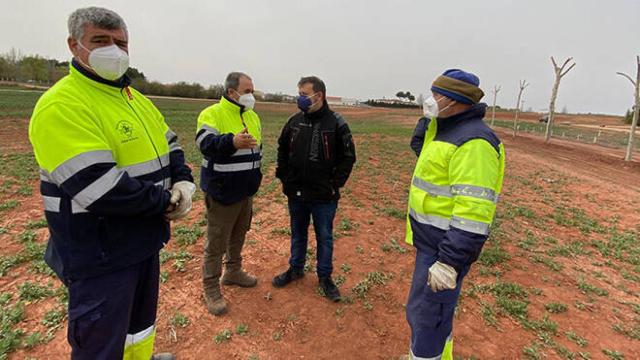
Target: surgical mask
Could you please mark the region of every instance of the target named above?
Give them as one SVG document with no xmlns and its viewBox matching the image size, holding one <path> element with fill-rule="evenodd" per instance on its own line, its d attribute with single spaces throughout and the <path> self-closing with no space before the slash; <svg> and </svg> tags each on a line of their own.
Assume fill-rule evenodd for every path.
<svg viewBox="0 0 640 360">
<path fill-rule="evenodd" d="M 315 104 L 311 99 L 316 93 L 309 95 L 299 95 L 297 98 L 297 105 L 300 110 L 306 113 Z"/>
<path fill-rule="evenodd" d="M 238 102 L 240 104 L 244 106 L 246 110 L 251 110 L 254 108 L 255 104 L 256 101 L 254 95 L 249 93 L 250 94 L 244 94 L 239 97 Z"/>
<path fill-rule="evenodd" d="M 114 44 L 89 50 L 78 41 L 79 46 L 90 52 L 88 59 L 90 68 L 98 75 L 104 79 L 113 81 L 123 76 L 129 67 L 129 56 L 126 52 L 116 45 Z"/>
<path fill-rule="evenodd" d="M 423 112 L 425 117 L 430 118 L 437 118 L 439 114 L 443 111 L 447 109 L 455 103 L 453 102 L 451 103 L 444 108 L 439 110 L 438 102 L 443 98 L 436 100 L 432 95 L 430 97 L 424 100 L 423 107 Z"/>
</svg>

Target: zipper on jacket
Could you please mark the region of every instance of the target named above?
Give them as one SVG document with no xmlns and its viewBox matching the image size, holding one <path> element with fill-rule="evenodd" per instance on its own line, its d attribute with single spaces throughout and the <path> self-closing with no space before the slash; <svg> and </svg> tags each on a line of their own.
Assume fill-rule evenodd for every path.
<svg viewBox="0 0 640 360">
<path fill-rule="evenodd" d="M 328 136 L 326 133 L 322 134 L 322 135 L 324 143 L 324 151 L 326 160 L 331 160 L 330 153 L 329 145 Z"/>
<path fill-rule="evenodd" d="M 129 99 L 129 100 L 133 101 L 134 100 L 130 90 L 128 86 L 126 88 L 125 86 L 125 90 L 127 95 Z"/>
<path fill-rule="evenodd" d="M 251 152 L 252 158 L 251 156 L 252 162 L 252 168 L 250 169 L 254 170 L 256 167 L 255 168 L 256 163 L 254 155 L 255 155 L 254 150 L 255 149 L 251 148 Z M 247 133 L 249 133 L 248 130 L 248 128 L 244 120 L 242 112 L 242 109 L 240 109 L 240 114 L 239 114 L 242 124 L 245 129 L 247 129 Z"/>
<path fill-rule="evenodd" d="M 313 125 L 306 115 L 302 115 L 305 121 L 304 126 L 309 128 L 310 130 L 310 136 L 311 136 L 308 140 L 308 146 L 306 147 L 306 151 L 305 156 L 303 159 L 303 180 L 306 181 L 307 177 L 307 163 L 309 160 L 309 156 L 311 149 L 312 145 L 313 133 Z"/>
</svg>

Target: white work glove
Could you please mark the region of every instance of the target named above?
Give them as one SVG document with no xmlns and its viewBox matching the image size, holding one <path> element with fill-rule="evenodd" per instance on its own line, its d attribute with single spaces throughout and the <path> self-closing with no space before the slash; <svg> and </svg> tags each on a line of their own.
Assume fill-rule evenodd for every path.
<svg viewBox="0 0 640 360">
<path fill-rule="evenodd" d="M 432 290 L 434 292 L 451 289 L 455 289 L 457 284 L 456 280 L 457 278 L 457 273 L 455 269 L 449 265 L 437 261 L 428 269 L 428 275 L 427 284 Z"/>
<path fill-rule="evenodd" d="M 185 217 L 192 207 L 192 197 L 196 190 L 196 186 L 194 183 L 187 181 L 180 181 L 172 185 L 170 202 L 173 206 L 173 210 L 165 214 L 165 218 L 170 221 L 173 220 L 177 220 Z"/>
</svg>

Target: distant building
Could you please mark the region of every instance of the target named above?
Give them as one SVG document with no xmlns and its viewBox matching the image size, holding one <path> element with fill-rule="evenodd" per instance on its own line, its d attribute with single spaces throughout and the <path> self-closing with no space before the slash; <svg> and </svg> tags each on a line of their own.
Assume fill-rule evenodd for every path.
<svg viewBox="0 0 640 360">
<path fill-rule="evenodd" d="M 381 99 L 374 99 L 373 101 L 377 103 L 384 104 L 395 105 L 393 104 L 402 105 L 415 105 L 415 103 L 413 102 L 408 102 L 403 100 L 397 99 L 391 99 L 383 98 Z"/>
<path fill-rule="evenodd" d="M 296 102 L 296 96 L 291 95 L 287 95 L 286 94 L 282 95 L 282 101 L 285 102 Z"/>
<path fill-rule="evenodd" d="M 357 106 L 359 105 L 359 101 L 357 99 L 353 98 L 347 98 L 335 96 L 326 96 L 327 103 L 330 105 L 349 106 Z"/>
</svg>

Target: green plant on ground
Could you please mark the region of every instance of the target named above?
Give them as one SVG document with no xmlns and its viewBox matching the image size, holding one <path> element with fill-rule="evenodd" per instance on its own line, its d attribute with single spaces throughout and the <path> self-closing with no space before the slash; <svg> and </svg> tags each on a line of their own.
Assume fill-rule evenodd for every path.
<svg viewBox="0 0 640 360">
<path fill-rule="evenodd" d="M 272 337 L 274 341 L 280 341 L 282 338 L 284 334 L 281 330 L 278 330 L 273 333 Z"/>
<path fill-rule="evenodd" d="M 497 327 L 497 323 L 496 312 L 493 306 L 490 304 L 483 302 L 481 302 L 481 312 L 484 320 L 487 325 L 498 328 Z"/>
<path fill-rule="evenodd" d="M 44 228 L 48 226 L 46 219 L 42 218 L 41 219 L 33 221 L 29 221 L 26 225 L 26 229 L 31 230 L 39 229 L 40 228 Z"/>
<path fill-rule="evenodd" d="M 621 360 L 625 359 L 625 358 L 624 354 L 615 350 L 608 349 L 604 349 L 601 351 L 611 359 L 616 360 Z"/>
<path fill-rule="evenodd" d="M 552 303 L 545 304 L 545 308 L 548 312 L 556 314 L 565 312 L 569 309 L 568 308 L 566 304 L 552 302 Z"/>
<path fill-rule="evenodd" d="M 539 254 L 535 254 L 530 258 L 533 262 L 538 263 L 540 263 L 544 265 L 550 269 L 557 272 L 563 269 L 563 265 L 559 263 L 550 258 L 544 256 Z"/>
<path fill-rule="evenodd" d="M 640 323 L 634 326 L 635 325 L 630 325 L 627 327 L 623 324 L 619 323 L 615 323 L 613 324 L 612 325 L 612 329 L 617 332 L 633 340 L 640 340 Z"/>
<path fill-rule="evenodd" d="M 15 350 L 20 346 L 22 337 L 25 335 L 22 329 L 15 329 L 14 327 L 24 319 L 24 303 L 20 301 L 14 304 L 10 304 L 11 294 L 5 293 L 0 294 L 0 358 L 4 357 Z"/>
<path fill-rule="evenodd" d="M 67 317 L 67 311 L 65 307 L 57 307 L 46 312 L 42 320 L 41 319 L 41 324 L 48 328 L 52 328 L 57 327 L 62 324 L 63 320 Z"/>
<path fill-rule="evenodd" d="M 173 316 L 170 321 L 170 324 L 175 327 L 183 328 L 189 325 L 190 321 L 187 316 L 179 312 L 176 312 Z"/>
<path fill-rule="evenodd" d="M 189 226 L 181 225 L 177 225 L 174 229 L 175 240 L 178 245 L 181 246 L 193 245 L 205 232 L 197 225 Z"/>
<path fill-rule="evenodd" d="M 51 283 L 45 286 L 33 282 L 27 281 L 17 286 L 20 299 L 27 301 L 35 301 L 49 297 L 54 295 L 54 291 L 51 287 Z"/>
<path fill-rule="evenodd" d="M 582 347 L 586 347 L 588 345 L 588 341 L 584 338 L 572 331 L 567 331 L 565 334 L 569 340 L 575 342 L 578 346 Z"/>
<path fill-rule="evenodd" d="M 508 252 L 501 248 L 499 244 L 484 248 L 481 253 L 478 260 L 479 263 L 489 267 L 503 263 L 511 259 L 511 257 Z"/>
<path fill-rule="evenodd" d="M 385 285 L 387 281 L 391 278 L 391 275 L 379 272 L 369 272 L 365 277 L 365 278 L 352 287 L 352 291 L 358 298 L 363 299 L 365 298 L 368 292 L 372 287 Z"/>
<path fill-rule="evenodd" d="M 579 281 L 578 282 L 578 287 L 583 293 L 588 294 L 592 293 L 602 297 L 607 296 L 608 296 L 608 291 L 605 290 L 597 287 L 594 285 L 586 283 L 583 277 L 580 277 Z"/>
<path fill-rule="evenodd" d="M 236 327 L 235 333 L 238 335 L 244 336 L 245 335 L 248 333 L 248 325 L 244 324 L 240 323 L 242 324 L 238 324 Z"/>
<path fill-rule="evenodd" d="M 229 341 L 232 337 L 232 331 L 228 329 L 224 329 L 218 333 L 214 338 L 215 343 L 218 344 Z"/>
<path fill-rule="evenodd" d="M 39 332 L 35 332 L 24 338 L 24 340 L 23 344 L 26 348 L 30 349 L 42 343 L 43 341 L 43 337 L 41 333 Z"/>
</svg>

